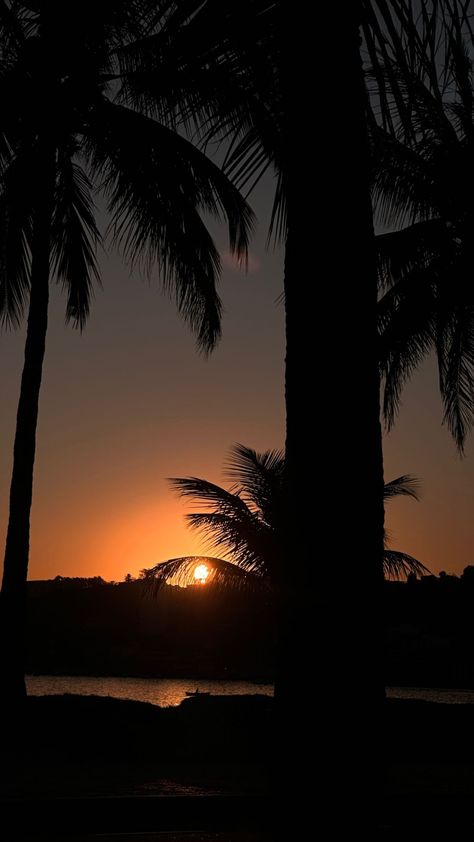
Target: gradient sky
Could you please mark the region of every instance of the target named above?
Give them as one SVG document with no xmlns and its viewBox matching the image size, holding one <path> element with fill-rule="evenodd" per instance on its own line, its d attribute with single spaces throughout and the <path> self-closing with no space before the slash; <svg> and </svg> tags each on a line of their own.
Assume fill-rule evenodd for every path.
<svg viewBox="0 0 474 842">
<path fill-rule="evenodd" d="M 223 337 L 216 351 L 207 359 L 196 353 L 193 337 L 155 282 L 149 284 L 127 270 L 114 252 L 100 257 L 104 289 L 96 291 L 90 319 L 83 335 L 64 325 L 65 298 L 55 289 L 52 301 L 40 410 L 31 533 L 30 579 L 98 575 L 117 581 L 165 559 L 203 551 L 199 539 L 185 527 L 183 516 L 190 507 L 174 495 L 164 479 L 169 476 L 197 475 L 223 484 L 222 464 L 231 445 L 237 441 L 261 450 L 284 445 L 283 363 L 284 355 L 283 308 L 277 301 L 282 289 L 282 253 L 265 249 L 270 187 L 268 181 L 251 201 L 262 222 L 252 243 L 248 275 L 231 264 L 222 230 L 216 235 L 224 257 L 221 290 L 225 308 Z M 474 560 L 472 545 L 474 504 L 473 441 L 469 442 L 465 459 L 460 461 L 446 428 L 442 427 L 435 368 L 430 361 L 406 390 L 403 407 L 395 429 L 385 439 L 386 479 L 410 472 L 421 479 L 423 501 L 392 500 L 386 516 L 393 546 L 415 555 L 435 573 L 442 569 L 457 573 Z M 0 385 L 2 400 L 0 423 L 0 539 L 3 553 L 15 418 L 23 351 L 24 331 L 0 333 Z M 318 273 L 308 248 L 308 274 Z"/>
</svg>

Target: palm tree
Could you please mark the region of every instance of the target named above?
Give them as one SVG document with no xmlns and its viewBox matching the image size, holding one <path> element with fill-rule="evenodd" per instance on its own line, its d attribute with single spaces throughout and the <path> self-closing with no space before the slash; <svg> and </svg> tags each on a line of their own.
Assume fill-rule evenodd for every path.
<svg viewBox="0 0 474 842">
<path fill-rule="evenodd" d="M 397 15 L 397 6 L 392 7 L 390 20 L 395 34 L 389 43 L 376 28 L 366 34 L 373 66 L 370 72 L 376 83 L 372 92 L 372 131 L 374 199 L 382 225 L 390 230 L 377 237 L 379 276 L 382 294 L 379 307 L 381 343 L 381 371 L 384 378 L 384 410 L 389 426 L 394 422 L 404 384 L 429 352 L 435 349 L 438 361 L 440 388 L 444 404 L 444 418 L 461 452 L 474 420 L 474 287 L 472 282 L 474 203 L 469 184 L 474 162 L 474 89 L 472 83 L 474 36 L 467 16 L 469 3 L 440 4 L 424 0 L 410 30 Z"/>
<path fill-rule="evenodd" d="M 22 633 L 29 549 L 29 529 L 38 406 L 47 324 L 49 282 L 52 277 L 64 286 L 67 296 L 66 318 L 81 330 L 87 318 L 92 284 L 100 278 L 95 255 L 101 236 L 95 220 L 93 188 L 105 197 L 113 241 L 119 245 L 132 265 L 141 259 L 148 270 L 157 264 L 163 288 L 175 297 L 178 309 L 191 326 L 202 349 L 210 351 L 219 338 L 221 306 L 215 283 L 219 273 L 219 255 L 200 213 L 205 212 L 228 219 L 231 248 L 243 255 L 252 221 L 249 207 L 215 164 L 185 138 L 160 122 L 160 102 L 156 100 L 143 109 L 135 98 L 130 81 L 128 51 L 134 48 L 136 74 L 138 47 L 146 54 L 148 41 L 167 43 L 199 3 L 149 2 L 82 2 L 75 16 L 69 3 L 40 1 L 0 3 L 0 84 L 3 96 L 0 123 L 0 217 L 1 221 L 0 282 L 0 314 L 5 322 L 19 323 L 29 301 L 25 355 L 18 409 L 1 600 L 1 629 L 4 645 L 1 669 L 3 680 L 2 702 L 15 704 L 24 694 Z"/>
<path fill-rule="evenodd" d="M 313 638 L 318 648 L 328 626 L 332 627 L 330 659 L 320 658 L 320 684 L 334 686 L 332 698 L 320 693 L 320 717 L 337 723 L 326 755 L 329 766 L 338 754 L 334 747 L 335 733 L 342 752 L 351 744 L 356 755 L 367 750 L 359 741 L 364 729 L 377 729 L 382 697 L 380 619 L 376 613 L 382 587 L 383 519 L 383 463 L 381 441 L 377 333 L 377 287 L 374 238 L 369 188 L 369 163 L 364 85 L 358 34 L 366 0 L 319 4 L 316 25 L 306 26 L 306 14 L 285 0 L 206 0 L 166 53 L 148 52 L 148 72 L 134 75 L 134 96 L 146 105 L 161 89 L 163 68 L 171 81 L 166 117 L 210 141 L 222 136 L 227 144 L 226 168 L 240 186 L 250 190 L 265 169 L 275 174 L 275 194 L 271 230 L 285 246 L 284 295 L 286 318 L 285 402 L 286 412 L 285 502 L 287 530 L 283 540 L 287 558 L 297 552 L 301 560 L 299 580 L 287 580 L 280 607 L 280 677 L 277 694 L 282 723 L 298 723 L 297 739 L 284 725 L 279 732 L 289 738 L 282 755 L 294 754 L 314 730 L 314 723 L 297 708 L 293 688 L 306 664 L 301 642 Z M 297 496 L 307 477 L 307 445 L 315 433 L 332 464 L 326 472 L 327 493 L 318 513 L 324 531 L 336 534 L 340 521 L 337 478 L 347 472 L 366 476 L 366 494 L 359 497 L 346 514 L 348 530 L 366 550 L 366 565 L 357 568 L 341 553 L 338 564 L 322 571 L 317 594 L 311 586 L 314 535 L 299 532 L 299 521 L 312 522 L 311 495 Z M 295 832 L 295 816 L 302 816 L 301 831 L 305 826 L 302 792 L 290 794 L 287 780 L 282 798 L 289 805 L 287 835 Z M 343 700 L 347 682 L 362 688 L 349 716 L 345 705 L 337 714 L 334 698 Z M 313 133 L 298 129 L 315 100 L 319 104 Z M 315 389 L 322 407 L 315 417 L 307 410 L 307 393 Z M 341 250 L 338 225 L 342 209 L 348 222 L 345 248 Z M 313 610 L 300 611 L 301 598 L 310 594 L 317 604 L 315 626 Z M 346 376 L 347 368 L 357 355 L 357 376 Z M 343 447 L 349 428 L 356 447 Z M 331 596 L 337 587 L 340 598 L 335 608 Z M 352 799 L 357 810 L 363 804 L 363 796 Z M 312 79 L 321 80 L 321 87 L 313 92 Z"/>
<path fill-rule="evenodd" d="M 287 558 L 299 555 L 299 576 L 287 579 L 279 606 L 279 671 L 277 690 L 282 758 L 293 757 L 290 767 L 301 763 L 300 747 L 313 739 L 323 765 L 330 768 L 340 754 L 367 752 L 360 735 L 378 730 L 383 692 L 381 672 L 381 619 L 377 614 L 383 580 L 383 462 L 381 442 L 377 322 L 377 284 L 373 225 L 369 186 L 369 161 L 364 84 L 359 39 L 363 2 L 319 3 L 316 24 L 307 25 L 305 12 L 282 0 L 210 0 L 193 19 L 175 60 L 168 55 L 166 67 L 174 69 L 175 97 L 168 102 L 171 109 L 185 88 L 188 95 L 176 118 L 201 128 L 206 141 L 219 136 L 231 141 L 225 165 L 240 186 L 249 190 L 267 168 L 275 174 L 275 199 L 272 216 L 272 231 L 285 247 L 284 296 L 286 327 L 285 390 L 286 423 L 284 497 L 286 531 L 282 550 Z M 345 512 L 348 535 L 365 549 L 365 565 L 353 565 L 341 550 L 337 563 L 320 570 L 317 590 L 312 586 L 314 546 L 321 532 L 335 536 L 340 526 L 339 478 L 347 473 L 366 477 L 366 489 Z M 318 651 L 319 721 L 332 722 L 331 743 L 324 746 L 310 712 L 302 711 L 293 691 L 307 665 L 304 643 Z M 308 444 L 317 436 L 327 489 L 317 511 L 315 530 L 300 530 L 300 523 L 315 523 L 311 493 L 300 494 L 308 481 Z M 285 835 L 298 834 L 293 822 L 300 816 L 302 836 L 311 817 L 305 815 L 313 793 L 293 790 L 284 773 L 280 804 L 287 803 Z M 317 101 L 317 119 L 311 132 L 301 129 L 303 118 Z M 349 714 L 344 701 L 347 684 L 361 688 Z M 348 223 L 346 248 L 340 248 L 341 207 Z M 137 95 L 146 99 L 154 91 L 142 78 L 137 80 Z M 324 809 L 334 796 L 329 774 L 326 793 L 319 802 Z M 321 409 L 316 414 L 308 411 L 308 395 L 314 392 Z M 190 57 L 191 75 L 181 72 L 180 56 Z M 354 809 L 360 810 L 365 798 L 353 796 Z M 357 371 L 347 374 L 356 358 Z M 322 80 L 317 91 L 310 80 Z M 354 446 L 345 445 L 349 432 Z M 372 780 L 364 788 L 372 791 Z"/>
<path fill-rule="evenodd" d="M 195 501 L 204 507 L 204 511 L 191 513 L 186 516 L 189 526 L 203 535 L 209 548 L 224 552 L 225 558 L 209 556 L 191 556 L 168 560 L 142 571 L 142 576 L 155 592 L 171 578 L 184 585 L 193 581 L 196 565 L 205 563 L 209 572 L 207 582 L 228 587 L 250 588 L 278 594 L 288 579 L 297 574 L 300 559 L 286 560 L 283 552 L 284 520 L 284 457 L 281 451 L 268 451 L 261 453 L 239 444 L 233 447 L 227 463 L 226 474 L 233 484 L 228 490 L 198 477 L 174 478 L 169 481 L 180 495 Z M 386 534 L 383 561 L 384 573 L 389 578 L 406 578 L 411 574 L 419 576 L 430 572 L 421 562 L 406 553 L 389 549 Z M 384 502 L 399 496 L 406 496 L 418 500 L 418 483 L 411 475 L 403 475 L 384 485 Z"/>
</svg>

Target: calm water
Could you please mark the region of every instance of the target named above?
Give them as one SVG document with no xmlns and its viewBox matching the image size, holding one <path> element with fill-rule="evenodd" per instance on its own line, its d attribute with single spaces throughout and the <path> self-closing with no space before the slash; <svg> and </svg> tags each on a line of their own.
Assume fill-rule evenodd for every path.
<svg viewBox="0 0 474 842">
<path fill-rule="evenodd" d="M 203 692 L 210 692 L 215 695 L 261 694 L 273 696 L 273 684 L 259 684 L 242 681 L 214 681 L 187 679 L 152 679 L 109 677 L 94 677 L 48 676 L 27 676 L 27 686 L 29 695 L 45 695 L 69 693 L 84 695 L 97 695 L 136 700 L 163 706 L 174 706 L 180 704 L 186 697 L 186 691 L 198 689 Z M 393 698 L 407 699 L 409 698 L 455 704 L 474 704 L 474 690 L 433 688 L 387 687 L 387 696 Z"/>
<path fill-rule="evenodd" d="M 403 699 L 416 699 L 434 702 L 454 704 L 474 704 L 474 690 L 462 689 L 438 688 L 423 688 L 401 687 L 386 687 L 387 697 Z"/>
<path fill-rule="evenodd" d="M 49 676 L 27 676 L 27 687 L 29 695 L 46 695 L 70 693 L 72 694 L 108 696 L 125 699 L 131 699 L 163 706 L 174 706 L 180 704 L 186 697 L 186 691 L 198 689 L 203 692 L 210 692 L 216 695 L 256 694 L 273 695 L 273 685 L 239 681 L 213 681 L 189 679 L 153 679 L 110 677 L 93 677 Z"/>
</svg>

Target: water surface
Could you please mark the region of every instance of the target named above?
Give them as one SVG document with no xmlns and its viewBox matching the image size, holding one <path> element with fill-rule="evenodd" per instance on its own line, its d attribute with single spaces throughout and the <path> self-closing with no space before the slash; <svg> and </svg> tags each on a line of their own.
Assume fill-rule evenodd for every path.
<svg viewBox="0 0 474 842">
<path fill-rule="evenodd" d="M 273 696 L 273 684 L 258 684 L 253 682 L 224 680 L 220 681 L 188 679 L 159 679 L 124 677 L 53 676 L 42 675 L 40 676 L 26 676 L 28 695 L 49 695 L 69 693 L 83 695 L 96 695 L 147 702 L 164 707 L 179 705 L 186 697 L 186 691 L 210 692 L 214 695 L 259 694 Z"/>
</svg>

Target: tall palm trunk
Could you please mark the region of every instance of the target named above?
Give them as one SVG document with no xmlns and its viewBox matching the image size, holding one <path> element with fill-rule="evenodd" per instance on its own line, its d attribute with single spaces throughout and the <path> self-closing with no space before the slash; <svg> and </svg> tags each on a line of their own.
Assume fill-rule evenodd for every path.
<svg viewBox="0 0 474 842">
<path fill-rule="evenodd" d="M 384 690 L 381 672 L 381 625 L 379 616 L 383 582 L 383 482 L 376 325 L 377 291 L 373 226 L 369 187 L 363 75 L 359 52 L 357 4 L 326 4 L 318 10 L 319 43 L 329 34 L 335 54 L 310 57 L 318 66 L 310 74 L 296 73 L 296 79 L 330 77 L 331 85 L 317 129 L 317 145 L 306 155 L 303 135 L 294 136 L 302 103 L 288 98 L 285 170 L 287 177 L 287 234 L 285 272 L 286 333 L 286 497 L 289 516 L 285 550 L 289 584 L 280 614 L 280 657 L 276 694 L 279 735 L 283 735 L 284 766 L 290 775 L 280 774 L 280 801 L 286 800 L 286 825 L 281 834 L 295 833 L 295 821 L 302 834 L 313 820 L 319 828 L 330 822 L 332 828 L 368 826 L 368 813 L 377 799 L 375 788 L 380 776 L 380 758 L 372 747 L 379 745 Z M 315 436 L 319 442 L 320 463 L 316 467 L 325 479 L 325 492 L 316 501 L 306 483 L 316 466 L 307 463 Z M 360 495 L 341 511 L 341 482 L 344 475 L 364 478 Z M 309 759 L 318 766 L 317 792 L 311 776 L 298 773 Z M 304 675 L 316 683 L 310 698 L 299 691 Z M 346 551 L 348 542 L 362 548 L 358 560 Z M 313 208 L 302 202 L 302 194 L 314 197 Z M 317 177 L 309 184 L 308 158 Z M 341 250 L 341 227 L 347 234 L 346 248 Z M 292 557 L 298 560 L 292 575 Z"/>
<path fill-rule="evenodd" d="M 38 410 L 48 317 L 50 245 L 54 182 L 54 162 L 50 159 L 43 163 L 43 172 L 38 181 L 38 195 L 34 217 L 30 297 L 24 360 L 17 414 L 10 496 L 9 520 L 6 541 L 2 586 L 0 597 L 0 632 L 2 689 L 0 705 L 14 707 L 26 697 L 24 674 L 24 635 L 26 592 L 29 554 L 30 524 Z"/>
</svg>

